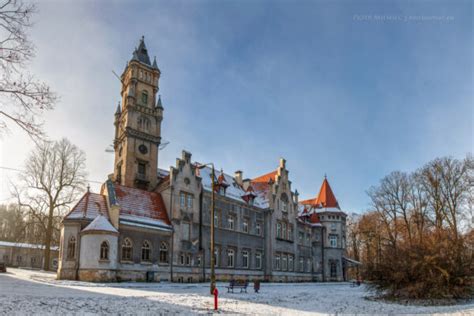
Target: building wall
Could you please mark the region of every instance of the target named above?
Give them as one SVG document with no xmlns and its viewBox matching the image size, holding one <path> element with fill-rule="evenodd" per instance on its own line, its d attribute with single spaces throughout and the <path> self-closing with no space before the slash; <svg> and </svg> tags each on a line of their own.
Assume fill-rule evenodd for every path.
<svg viewBox="0 0 474 316">
<path fill-rule="evenodd" d="M 8 246 L 0 245 L 0 261 L 11 267 L 21 267 L 39 269 L 43 268 L 44 254 L 44 249 L 38 248 L 28 248 L 13 246 Z M 50 263 L 51 269 L 57 269 L 58 265 L 58 250 L 51 250 Z"/>
<path fill-rule="evenodd" d="M 80 248 L 80 232 L 85 224 L 80 222 L 64 222 L 61 227 L 60 246 L 59 258 L 58 277 L 60 279 L 68 279 L 75 280 L 77 277 L 77 273 L 79 265 L 78 256 Z M 68 257 L 68 244 L 72 237 L 74 237 L 76 241 L 75 248 L 75 257 Z"/>
</svg>

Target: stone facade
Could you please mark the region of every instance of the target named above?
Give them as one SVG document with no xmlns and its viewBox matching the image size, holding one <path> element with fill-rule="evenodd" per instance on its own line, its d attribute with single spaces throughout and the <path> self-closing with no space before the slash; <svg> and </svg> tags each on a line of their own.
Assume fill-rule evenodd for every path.
<svg viewBox="0 0 474 316">
<path fill-rule="evenodd" d="M 191 153 L 184 151 L 174 166 L 166 170 L 157 168 L 163 115 L 162 101 L 158 96 L 160 72 L 155 61 L 151 64 L 143 38 L 122 74 L 121 104 L 115 114 L 115 153 L 114 172 L 103 185 L 100 194 L 87 192 L 62 222 L 58 278 L 91 281 L 121 281 L 126 280 L 147 281 L 202 282 L 210 279 L 210 231 L 212 222 L 215 228 L 215 271 L 218 280 L 240 279 L 285 282 L 344 280 L 345 214 L 341 211 L 327 180 L 323 182 L 319 195 L 314 199 L 299 201 L 298 192 L 293 189 L 285 159 L 280 159 L 277 169 L 254 179 L 244 179 L 242 171 L 236 171 L 233 176 L 214 169 L 214 180 L 211 167 L 192 161 Z M 211 218 L 212 195 L 214 195 L 215 217 Z"/>
</svg>

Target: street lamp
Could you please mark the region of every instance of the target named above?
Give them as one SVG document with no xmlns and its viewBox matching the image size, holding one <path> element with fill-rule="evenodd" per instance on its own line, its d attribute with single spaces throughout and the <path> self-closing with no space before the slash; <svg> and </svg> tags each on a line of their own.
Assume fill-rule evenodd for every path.
<svg viewBox="0 0 474 316">
<path fill-rule="evenodd" d="M 211 270 L 210 291 L 211 296 L 214 294 L 214 290 L 216 286 L 215 271 L 214 245 L 215 235 L 214 231 L 215 231 L 214 223 L 215 205 L 215 169 L 213 163 L 208 163 L 196 167 L 201 170 L 207 166 L 211 166 L 212 169 L 211 174 L 211 209 L 210 220 L 211 224 L 210 248 L 210 256 Z"/>
</svg>

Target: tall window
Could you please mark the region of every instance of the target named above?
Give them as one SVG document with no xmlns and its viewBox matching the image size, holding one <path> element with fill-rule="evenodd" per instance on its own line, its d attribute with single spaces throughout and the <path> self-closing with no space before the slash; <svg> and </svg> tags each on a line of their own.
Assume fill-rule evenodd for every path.
<svg viewBox="0 0 474 316">
<path fill-rule="evenodd" d="M 180 192 L 180 207 L 183 209 L 192 209 L 193 205 L 193 201 L 194 199 L 193 195 L 188 193 L 182 192 Z"/>
<path fill-rule="evenodd" d="M 228 219 L 228 227 L 230 230 L 234 230 L 235 229 L 234 226 L 234 218 L 233 216 L 229 216 Z"/>
<path fill-rule="evenodd" d="M 304 272 L 304 259 L 305 258 L 301 257 L 299 259 L 299 271 Z"/>
<path fill-rule="evenodd" d="M 168 263 L 168 246 L 166 242 L 161 242 L 160 247 L 160 252 L 159 259 L 160 263 Z"/>
<path fill-rule="evenodd" d="M 249 268 L 249 252 L 245 250 L 246 251 L 242 251 L 242 267 L 245 268 Z"/>
<path fill-rule="evenodd" d="M 130 239 L 126 237 L 122 243 L 122 260 L 127 261 L 131 261 L 132 259 L 132 243 Z"/>
<path fill-rule="evenodd" d="M 76 242 L 76 238 L 73 236 L 71 236 L 68 242 L 67 253 L 67 258 L 70 259 L 74 259 L 75 257 Z"/>
<path fill-rule="evenodd" d="M 286 194 L 284 192 L 281 196 L 280 201 L 280 207 L 281 211 L 286 212 L 288 211 L 288 198 Z"/>
<path fill-rule="evenodd" d="M 141 96 L 141 100 L 144 105 L 147 105 L 148 103 L 148 95 L 147 91 L 143 91 Z"/>
<path fill-rule="evenodd" d="M 293 255 L 289 255 L 288 258 L 288 269 L 289 271 L 293 271 L 294 267 L 294 262 Z"/>
<path fill-rule="evenodd" d="M 330 247 L 336 248 L 337 246 L 337 236 L 335 235 L 331 235 L 329 236 L 330 242 Z"/>
<path fill-rule="evenodd" d="M 287 255 L 282 255 L 282 270 L 285 271 L 287 270 Z"/>
<path fill-rule="evenodd" d="M 220 248 L 216 247 L 214 249 L 214 263 L 215 267 L 218 267 L 220 263 L 219 256 L 220 258 L 219 253 L 219 249 Z"/>
<path fill-rule="evenodd" d="M 242 226 L 243 232 L 248 233 L 249 229 L 249 224 L 247 219 L 243 219 L 243 223 Z"/>
<path fill-rule="evenodd" d="M 288 235 L 287 239 L 289 240 L 293 240 L 293 228 L 291 224 L 289 224 L 288 227 Z"/>
<path fill-rule="evenodd" d="M 282 224 L 282 232 L 281 236 L 283 239 L 287 239 L 287 225 L 284 221 Z"/>
<path fill-rule="evenodd" d="M 299 243 L 301 243 L 302 245 L 304 238 L 304 233 L 300 231 L 299 233 L 298 231 L 298 239 Z"/>
<path fill-rule="evenodd" d="M 233 268 L 234 267 L 235 259 L 235 251 L 233 249 L 229 249 L 227 252 L 227 267 Z"/>
<path fill-rule="evenodd" d="M 261 225 L 260 223 L 256 223 L 256 228 L 255 226 L 256 232 L 256 234 L 259 236 L 261 236 Z"/>
<path fill-rule="evenodd" d="M 105 241 L 104 240 L 101 244 L 100 249 L 100 260 L 108 260 L 109 258 L 109 246 L 107 242 Z"/>
<path fill-rule="evenodd" d="M 149 131 L 151 125 L 150 121 L 147 117 L 143 116 L 140 116 L 137 121 L 137 125 L 139 130 Z"/>
<path fill-rule="evenodd" d="M 311 260 L 309 257 L 307 260 L 307 268 L 306 266 L 307 272 L 311 272 Z"/>
<path fill-rule="evenodd" d="M 336 227 L 336 223 L 331 223 L 331 230 L 335 231 L 337 226 Z"/>
<path fill-rule="evenodd" d="M 280 254 L 277 254 L 275 257 L 275 270 L 279 270 L 281 269 L 280 262 Z"/>
<path fill-rule="evenodd" d="M 276 231 L 277 238 L 281 238 L 281 225 L 278 221 L 277 224 L 277 233 Z"/>
<path fill-rule="evenodd" d="M 333 278 L 337 277 L 337 263 L 333 261 L 331 261 L 330 264 L 330 274 L 331 278 Z"/>
<path fill-rule="evenodd" d="M 214 225 L 215 227 L 219 227 L 219 215 L 218 211 L 215 210 L 214 215 Z"/>
<path fill-rule="evenodd" d="M 138 174 L 142 175 L 143 176 L 147 175 L 146 174 L 146 164 L 141 162 L 139 162 L 138 165 Z"/>
<path fill-rule="evenodd" d="M 257 269 L 261 269 L 262 267 L 262 254 L 258 252 L 255 255 L 255 268 Z"/>
<path fill-rule="evenodd" d="M 145 240 L 142 245 L 142 261 L 148 262 L 149 260 L 150 262 L 150 257 L 151 249 L 150 244 L 149 242 Z"/>
</svg>

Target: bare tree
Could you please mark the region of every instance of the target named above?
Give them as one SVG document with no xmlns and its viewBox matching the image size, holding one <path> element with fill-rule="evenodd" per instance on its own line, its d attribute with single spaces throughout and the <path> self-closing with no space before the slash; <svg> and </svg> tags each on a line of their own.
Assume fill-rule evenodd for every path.
<svg viewBox="0 0 474 316">
<path fill-rule="evenodd" d="M 44 142 L 36 147 L 27 159 L 24 173 L 20 176 L 21 184 L 19 188 L 15 188 L 15 192 L 19 205 L 26 210 L 31 222 L 42 231 L 45 246 L 44 263 L 44 269 L 49 271 L 50 249 L 54 237 L 58 232 L 60 219 L 83 191 L 86 182 L 85 163 L 85 153 L 65 139 L 56 142 Z"/>
<path fill-rule="evenodd" d="M 37 80 L 26 69 L 27 64 L 34 56 L 35 52 L 34 47 L 27 35 L 26 31 L 32 26 L 31 17 L 35 10 L 34 4 L 26 4 L 19 0 L 0 0 L 0 135 L 8 129 L 8 122 L 18 126 L 36 141 L 43 138 L 44 134 L 42 126 L 43 122 L 38 119 L 44 111 L 53 109 L 54 105 L 57 100 L 56 96 L 45 83 Z"/>
</svg>

